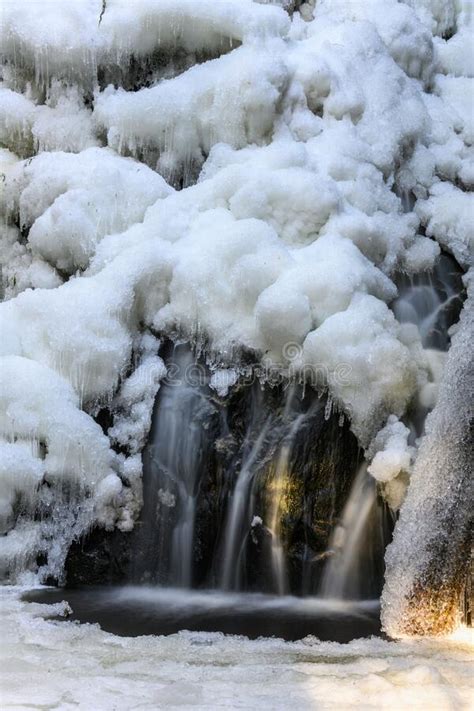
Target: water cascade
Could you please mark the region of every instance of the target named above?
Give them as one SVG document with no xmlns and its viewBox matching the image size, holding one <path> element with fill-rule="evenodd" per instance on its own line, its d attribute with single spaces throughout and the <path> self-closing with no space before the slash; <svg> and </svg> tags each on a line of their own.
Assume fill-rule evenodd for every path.
<svg viewBox="0 0 474 711">
<path fill-rule="evenodd" d="M 146 551 L 146 570 L 140 571 L 156 582 L 190 588 L 192 581 L 194 529 L 201 471 L 205 463 L 209 439 L 206 433 L 205 423 L 213 410 L 199 382 L 193 381 L 194 356 L 187 346 L 176 346 L 168 363 L 169 373 L 167 382 L 161 390 L 144 460 L 144 497 L 143 524 L 140 531 L 138 548 L 140 552 Z"/>
<path fill-rule="evenodd" d="M 390 541 L 396 515 L 383 500 L 378 484 L 367 471 L 367 465 L 346 420 L 329 407 L 326 396 L 284 379 L 273 387 L 254 378 L 242 378 L 223 396 L 211 387 L 212 371 L 187 343 L 165 343 L 160 352 L 168 371 L 156 399 L 151 430 L 144 452 L 144 504 L 136 532 L 132 534 L 132 560 L 120 582 L 148 583 L 162 588 L 211 589 L 225 592 L 317 596 L 329 601 L 379 599 L 384 577 L 384 550 Z M 463 297 L 459 271 L 452 259 L 442 255 L 434 271 L 410 280 L 400 276 L 399 295 L 392 307 L 401 323 L 412 322 L 420 331 L 432 370 L 425 397 L 416 402 L 406 415 L 412 443 L 422 434 L 425 417 L 431 407 L 449 338 L 446 330 L 457 320 Z"/>
<path fill-rule="evenodd" d="M 226 590 L 261 590 L 280 595 L 291 592 L 316 595 L 322 570 L 328 557 L 332 562 L 323 580 L 341 576 L 341 562 L 344 576 L 351 574 L 352 585 L 323 583 L 325 596 L 343 599 L 360 599 L 379 593 L 383 572 L 382 559 L 389 532 L 382 524 L 384 506 L 377 496 L 375 484 L 363 467 L 356 477 L 358 455 L 347 429 L 339 425 L 339 416 L 328 417 L 324 400 L 293 385 L 279 395 L 266 393 L 258 383 L 241 396 L 246 406 L 242 442 L 236 443 L 237 432 L 232 430 L 232 414 L 204 383 L 183 383 L 184 371 L 194 363 L 192 353 L 184 346 L 178 346 L 168 362 L 174 377 L 181 382 L 165 384 L 158 398 L 154 422 L 146 455 L 144 506 L 137 548 L 139 581 L 150 580 L 167 585 L 191 587 L 198 583 Z M 326 481 L 318 481 L 319 489 L 310 491 L 310 474 L 324 464 Z M 315 452 L 311 437 L 318 441 L 318 429 L 332 432 L 327 442 L 319 432 L 320 461 L 310 461 Z M 224 452 L 226 440 L 232 442 L 233 450 L 225 463 L 216 461 L 216 449 Z M 342 529 L 350 533 L 351 547 L 345 547 L 341 560 L 338 554 Z M 363 563 L 364 546 L 376 548 L 376 563 Z M 201 558 L 204 570 L 192 570 L 192 562 L 199 569 L 200 553 L 205 544 L 211 549 L 210 558 Z M 212 492 L 213 471 L 221 466 L 219 490 Z M 333 447 L 354 452 L 352 456 L 342 462 L 347 471 L 341 471 L 342 457 Z M 209 508 L 217 509 L 214 517 L 201 519 Z M 159 457 L 160 442 L 166 443 Z M 331 448 L 325 459 L 324 446 Z M 367 575 L 367 565 L 372 565 L 371 574 Z"/>
<path fill-rule="evenodd" d="M 373 595 L 380 596 L 381 588 L 376 583 L 384 578 L 379 569 L 383 564 L 383 552 L 391 536 L 395 515 L 379 498 L 375 481 L 367 472 L 367 463 L 360 467 L 345 507 L 341 521 L 334 529 L 330 544 L 333 554 L 329 559 L 323 574 L 320 591 L 323 597 L 333 599 L 355 599 Z M 438 383 L 450 342 L 448 331 L 451 325 L 457 322 L 465 295 L 459 269 L 453 259 L 446 255 L 440 255 L 433 271 L 410 278 L 401 274 L 399 281 L 399 295 L 393 305 L 394 312 L 401 323 L 413 323 L 417 328 L 430 365 L 430 381 L 424 390 L 425 398 L 421 397 L 408 414 L 407 420 L 411 431 L 410 440 L 412 444 L 423 434 L 426 417 L 435 402 Z"/>
<path fill-rule="evenodd" d="M 277 458 L 271 489 L 272 490 L 269 526 L 272 536 L 271 556 L 272 566 L 272 572 L 274 583 L 277 593 L 281 595 L 285 593 L 287 588 L 286 579 L 286 570 L 283 546 L 281 540 L 281 528 L 280 523 L 282 502 L 285 496 L 285 488 L 287 484 L 288 469 L 290 465 L 290 460 L 294 438 L 304 415 L 298 415 L 291 424 L 288 436 L 282 443 Z"/>
<path fill-rule="evenodd" d="M 224 590 L 238 589 L 241 584 L 242 557 L 244 553 L 245 538 L 248 528 L 248 522 L 251 518 L 254 502 L 252 496 L 252 485 L 256 469 L 256 464 L 272 423 L 272 419 L 269 415 L 252 443 L 247 432 L 243 450 L 248 450 L 243 456 L 243 460 L 234 489 L 229 499 L 224 534 L 224 546 L 222 560 L 222 574 L 221 585 Z M 255 424 L 251 424 L 249 432 L 255 432 Z"/>
<path fill-rule="evenodd" d="M 451 325 L 457 322 L 464 297 L 464 290 L 461 277 L 461 272 L 455 261 L 446 254 L 442 254 L 438 259 L 432 271 L 409 277 L 405 275 L 401 276 L 398 283 L 399 295 L 392 307 L 397 319 L 402 323 L 410 322 L 417 326 L 424 348 L 440 351 L 445 351 L 449 349 L 450 340 L 448 332 Z"/>
<path fill-rule="evenodd" d="M 442 254 L 438 259 L 432 271 L 412 277 L 401 276 L 399 282 L 399 295 L 392 307 L 397 318 L 402 323 L 412 323 L 417 327 L 429 366 L 429 382 L 423 389 L 417 401 L 407 414 L 407 422 L 411 430 L 411 444 L 423 434 L 426 417 L 436 402 L 438 386 L 444 367 L 450 343 L 449 328 L 457 322 L 466 295 L 459 267 L 449 255 Z"/>
<path fill-rule="evenodd" d="M 331 529 L 340 514 L 360 456 L 355 440 L 337 414 L 328 416 L 324 398 L 296 384 L 282 389 L 254 383 L 245 385 L 227 398 L 220 398 L 209 386 L 210 372 L 185 344 L 168 348 L 168 377 L 158 395 L 149 442 L 145 450 L 144 505 L 135 544 L 133 579 L 167 586 L 220 588 L 225 591 L 254 590 L 282 595 L 291 592 L 316 593 L 318 575 L 312 576 L 312 569 L 322 567 Z"/>
</svg>

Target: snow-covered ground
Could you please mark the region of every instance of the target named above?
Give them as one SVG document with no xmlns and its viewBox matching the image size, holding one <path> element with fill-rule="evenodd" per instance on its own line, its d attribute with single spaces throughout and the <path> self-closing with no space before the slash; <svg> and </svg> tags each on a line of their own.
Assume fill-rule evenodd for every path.
<svg viewBox="0 0 474 711">
<path fill-rule="evenodd" d="M 250 640 L 246 638 L 215 633 L 184 632 L 166 637 L 120 637 L 104 632 L 97 626 L 44 619 L 44 614 L 57 615 L 63 608 L 62 604 L 49 606 L 21 602 L 19 588 L 3 588 L 1 598 L 2 633 L 0 705 L 2 709 L 98 709 L 102 711 L 132 709 L 210 709 L 231 708 L 269 710 L 380 709 L 434 711 L 471 709 L 474 696 L 472 654 L 474 640 L 473 631 L 463 628 L 450 638 L 390 642 L 376 638 L 357 640 L 345 645 L 320 641 L 310 637 L 297 642 L 286 642 L 279 639 Z"/>
</svg>

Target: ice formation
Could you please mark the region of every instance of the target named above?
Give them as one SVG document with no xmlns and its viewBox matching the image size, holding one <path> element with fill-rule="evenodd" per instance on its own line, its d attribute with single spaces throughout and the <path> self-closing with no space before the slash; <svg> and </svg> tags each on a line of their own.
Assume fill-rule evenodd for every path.
<svg viewBox="0 0 474 711">
<path fill-rule="evenodd" d="M 0 307 L 1 348 L 2 454 L 2 565 L 9 572 L 22 549 L 31 565 L 51 537 L 44 500 L 60 491 L 65 511 L 70 496 L 83 502 L 73 535 L 94 524 L 131 526 L 140 504 L 140 454 L 150 422 L 152 406 L 165 367 L 157 356 L 157 337 L 181 337 L 199 344 L 216 370 L 213 385 L 222 396 L 237 379 L 243 352 L 306 378 L 317 388 L 328 389 L 336 405 L 348 414 L 361 444 L 368 445 L 391 416 L 399 419 L 425 380 L 428 364 L 416 331 L 398 323 L 389 306 L 397 292 L 392 278 L 399 271 L 414 273 L 431 268 L 442 246 L 468 267 L 471 257 L 469 222 L 472 180 L 472 121 L 468 96 L 473 80 L 467 49 L 472 10 L 469 2 L 427 0 L 360 2 L 321 0 L 317 3 L 260 3 L 249 0 L 106 0 L 4 1 L 0 39 L 3 58 L 0 121 L 2 187 L 0 251 L 4 300 Z M 377 454 L 371 469 L 384 480 L 407 463 L 397 432 L 387 438 L 390 454 Z M 114 424 L 105 434 L 93 418 L 106 405 L 114 416 Z M 57 573 L 60 557 L 44 571 Z"/>
<path fill-rule="evenodd" d="M 443 634 L 454 629 L 459 621 L 458 601 L 464 585 L 464 573 L 471 546 L 473 491 L 472 483 L 473 419 L 472 394 L 474 387 L 474 365 L 471 352 L 474 335 L 474 313 L 471 294 L 466 304 L 449 352 L 436 406 L 427 418 L 425 435 L 420 446 L 409 488 L 394 534 L 394 539 L 386 554 L 386 583 L 382 599 L 382 618 L 386 631 L 393 636 L 408 634 Z"/>
</svg>

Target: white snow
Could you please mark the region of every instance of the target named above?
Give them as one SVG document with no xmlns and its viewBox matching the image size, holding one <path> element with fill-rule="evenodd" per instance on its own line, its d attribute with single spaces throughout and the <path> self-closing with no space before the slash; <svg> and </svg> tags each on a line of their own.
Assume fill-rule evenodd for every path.
<svg viewBox="0 0 474 711">
<path fill-rule="evenodd" d="M 215 390 L 220 397 L 225 397 L 230 389 L 238 380 L 238 372 L 233 369 L 217 369 L 212 375 L 209 384 L 210 387 Z"/>
<path fill-rule="evenodd" d="M 93 146 L 100 144 L 94 130 L 91 111 L 84 106 L 82 94 L 74 87 L 63 88 L 56 80 L 52 85 L 47 103 L 39 106 L 25 96 L 8 88 L 0 88 L 0 140 L 3 145 L 13 148 L 24 157 L 32 155 L 36 152 L 57 150 L 79 152 Z"/>
<path fill-rule="evenodd" d="M 112 441 L 127 447 L 131 453 L 136 454 L 143 450 L 151 424 L 151 417 L 155 398 L 161 380 L 166 374 L 166 368 L 161 358 L 152 353 L 158 350 L 159 344 L 153 337 L 149 336 L 147 342 L 139 344 L 142 355 L 139 365 L 123 383 L 116 397 L 112 406 L 115 413 L 114 426 L 107 432 Z"/>
<path fill-rule="evenodd" d="M 284 65 L 278 61 L 278 48 L 267 52 L 264 47 L 238 48 L 226 56 L 193 67 L 175 78 L 162 81 L 156 86 L 135 92 L 126 92 L 109 86 L 95 101 L 94 118 L 100 128 L 107 129 L 108 145 L 118 151 L 144 157 L 145 161 L 168 178 L 179 176 L 184 168 L 192 173 L 200 168 L 212 145 L 223 141 L 236 149 L 270 139 L 277 105 L 287 77 Z"/>
<path fill-rule="evenodd" d="M 468 711 L 472 705 L 472 631 L 462 628 L 453 638 L 392 642 L 375 638 L 356 640 L 346 644 L 322 642 L 311 636 L 295 643 L 272 639 L 250 640 L 244 637 L 210 633 L 183 632 L 165 637 L 118 637 L 101 631 L 98 626 L 47 620 L 44 616 L 67 615 L 67 604 L 45 606 L 20 602 L 17 590 L 3 588 L 2 594 L 1 699 L 4 708 L 26 708 L 32 704 L 43 707 L 124 711 L 135 707 L 146 709 L 190 708 L 203 711 L 210 708 L 255 708 L 271 711 L 285 711 L 289 708 L 328 711 L 343 709 L 397 711 L 405 707 L 416 711 Z"/>
<path fill-rule="evenodd" d="M 4 536 L 0 553 L 0 571 L 14 578 L 18 567 L 17 553 L 21 552 L 20 561 L 23 566 L 29 557 L 46 550 L 50 551 L 49 568 L 60 574 L 68 541 L 67 532 L 65 540 L 52 542 L 49 526 L 40 516 L 34 520 L 33 516 L 36 511 L 53 506 L 60 512 L 62 481 L 67 480 L 72 501 L 87 499 L 94 486 L 100 491 L 100 510 L 93 511 L 93 502 L 88 513 L 81 511 L 79 504 L 75 516 L 79 520 L 83 514 L 90 519 L 83 522 L 83 528 L 97 519 L 104 525 L 113 525 L 117 515 L 113 507 L 110 512 L 104 509 L 120 492 L 123 485 L 112 469 L 113 457 L 108 440 L 92 417 L 79 409 L 78 397 L 69 382 L 46 367 L 32 360 L 15 356 L 3 357 L 0 379 L 0 450 L 1 454 L 0 525 Z M 8 534 L 15 522 L 13 505 L 21 510 L 20 526 Z M 58 494 L 55 500 L 47 502 L 49 487 Z M 72 540 L 74 527 L 71 521 L 69 544 Z M 54 555 L 54 546 L 61 549 Z"/>
<path fill-rule="evenodd" d="M 0 40 L 3 56 L 12 66 L 13 80 L 19 82 L 28 78 L 40 87 L 48 84 L 51 77 L 73 80 L 90 87 L 96 77 L 98 66 L 117 65 L 127 69 L 132 54 L 139 57 L 147 56 L 158 50 L 171 53 L 180 49 L 189 55 L 196 52 L 224 53 L 243 40 L 263 39 L 268 35 L 283 35 L 288 27 L 288 19 L 284 12 L 276 7 L 254 4 L 252 0 L 225 0 L 217 3 L 212 0 L 180 0 L 179 5 L 173 0 L 138 0 L 131 5 L 127 0 L 108 0 L 103 14 L 102 0 L 72 0 L 65 6 L 62 0 L 46 0 L 40 4 L 24 0 L 6 0 L 2 8 L 2 26 Z"/>
<path fill-rule="evenodd" d="M 395 417 L 390 416 L 386 425 L 377 435 L 374 441 L 368 451 L 368 455 L 373 457 L 371 463 L 368 468 L 368 472 L 376 479 L 382 482 L 386 482 L 390 481 L 401 473 L 409 471 L 413 452 L 413 448 L 409 447 L 407 443 L 409 432 L 408 428 Z"/>
<path fill-rule="evenodd" d="M 87 267 L 98 242 L 104 235 L 125 230 L 130 225 L 141 221 L 148 206 L 173 192 L 161 177 L 146 167 L 134 161 L 121 158 L 108 149 L 92 148 L 76 154 L 65 152 L 44 152 L 29 160 L 16 164 L 9 172 L 5 179 L 2 206 L 8 218 L 17 221 L 22 229 L 29 229 L 28 242 L 32 255 L 38 256 L 63 272 L 71 273 Z"/>
<path fill-rule="evenodd" d="M 366 456 L 371 462 L 367 470 L 380 484 L 380 492 L 392 510 L 397 511 L 401 506 L 405 498 L 416 448 L 408 445 L 409 429 L 392 414 L 388 419 L 386 424 L 378 433 L 367 449 Z M 435 384 L 428 384 L 423 387 L 422 392 L 431 385 L 436 388 Z M 425 392 L 425 404 L 427 399 Z"/>
<path fill-rule="evenodd" d="M 416 208 L 422 222 L 426 224 L 426 234 L 435 236 L 439 243 L 452 251 L 459 263 L 468 267 L 472 262 L 472 257 L 474 253 L 474 232 L 472 228 L 472 223 L 474 212 L 474 195 L 459 189 L 450 183 L 438 182 L 433 185 L 429 192 L 429 197 L 425 200 L 418 201 Z"/>
</svg>

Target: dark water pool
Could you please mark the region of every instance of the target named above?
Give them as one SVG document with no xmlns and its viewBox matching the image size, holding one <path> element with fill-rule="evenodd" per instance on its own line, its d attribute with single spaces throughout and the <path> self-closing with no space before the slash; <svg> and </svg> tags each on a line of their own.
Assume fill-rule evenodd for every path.
<svg viewBox="0 0 474 711">
<path fill-rule="evenodd" d="M 72 615 L 67 618 L 85 623 L 98 623 L 103 630 L 122 636 L 167 635 L 183 630 L 215 632 L 243 635 L 253 639 L 263 636 L 297 640 L 311 634 L 322 640 L 344 642 L 381 633 L 378 601 L 362 601 L 346 602 L 322 600 L 315 598 L 279 597 L 260 594 L 238 593 L 225 593 L 218 591 L 195 591 L 149 587 L 128 586 L 124 587 L 93 587 L 68 589 L 40 588 L 27 592 L 22 599 L 38 603 L 54 603 L 66 600 L 72 609 Z"/>
</svg>

